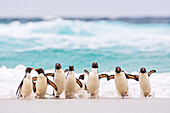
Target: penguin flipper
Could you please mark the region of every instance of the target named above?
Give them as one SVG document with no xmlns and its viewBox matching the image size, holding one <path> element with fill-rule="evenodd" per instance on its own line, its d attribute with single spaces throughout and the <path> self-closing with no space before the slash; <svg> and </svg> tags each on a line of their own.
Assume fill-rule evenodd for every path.
<svg viewBox="0 0 170 113">
<path fill-rule="evenodd" d="M 35 87 L 36 83 L 35 82 L 31 82 L 33 83 L 33 91 L 35 94 L 36 90 L 36 85 Z"/>
<path fill-rule="evenodd" d="M 56 91 L 58 90 L 56 85 L 51 81 L 47 78 L 47 83 L 53 87 Z"/>
<path fill-rule="evenodd" d="M 130 75 L 131 77 L 130 73 L 128 76 L 128 74 L 124 72 L 125 75 L 127 79 L 130 79 Z"/>
<path fill-rule="evenodd" d="M 44 75 L 49 76 L 50 76 L 54 77 L 54 73 L 47 73 Z"/>
<path fill-rule="evenodd" d="M 66 69 L 65 68 L 64 73 L 68 72 L 68 69 Z"/>
<path fill-rule="evenodd" d="M 85 68 L 84 72 L 88 75 L 89 75 L 89 73 Z"/>
<path fill-rule="evenodd" d="M 156 72 L 156 70 L 150 70 L 152 71 L 148 72 L 148 73 L 149 78 L 151 74 Z"/>
<path fill-rule="evenodd" d="M 99 79 L 106 77 L 107 79 L 108 75 L 106 74 L 100 74 L 99 77 Z"/>
<path fill-rule="evenodd" d="M 139 81 L 139 75 L 126 74 L 125 72 L 125 74 L 127 79 L 133 79 L 137 81 Z"/>
<path fill-rule="evenodd" d="M 114 76 L 116 75 L 111 75 L 107 77 L 108 82 L 110 79 L 114 79 Z"/>
<path fill-rule="evenodd" d="M 32 77 L 32 81 L 37 81 L 37 78 L 39 77 Z"/>
<path fill-rule="evenodd" d="M 53 89 L 53 94 L 51 95 L 55 96 L 54 90 Z"/>
<path fill-rule="evenodd" d="M 87 87 L 87 84 L 85 84 L 85 90 L 88 91 L 89 91 Z"/>
<path fill-rule="evenodd" d="M 79 79 L 76 78 L 76 82 L 82 89 L 82 84 L 79 80 Z"/>
<path fill-rule="evenodd" d="M 21 88 L 23 84 L 23 80 L 22 80 L 16 92 L 16 96 L 17 95 Z"/>
</svg>

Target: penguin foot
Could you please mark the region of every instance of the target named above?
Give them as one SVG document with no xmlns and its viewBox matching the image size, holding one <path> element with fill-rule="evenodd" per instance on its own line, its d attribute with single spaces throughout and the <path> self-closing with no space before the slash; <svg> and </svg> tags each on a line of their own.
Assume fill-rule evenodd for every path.
<svg viewBox="0 0 170 113">
<path fill-rule="evenodd" d="M 95 97 L 95 94 L 91 94 L 91 97 Z"/>
<path fill-rule="evenodd" d="M 74 95 L 68 95 L 67 94 L 66 99 L 73 99 L 74 97 Z"/>
<path fill-rule="evenodd" d="M 149 94 L 148 97 L 151 97 L 153 95 Z"/>
<path fill-rule="evenodd" d="M 90 98 L 92 99 L 96 98 L 96 95 L 94 94 L 90 94 Z"/>
<path fill-rule="evenodd" d="M 55 96 L 57 100 L 58 98 L 59 100 L 59 96 Z"/>
<path fill-rule="evenodd" d="M 26 95 L 24 95 L 23 98 L 26 98 Z"/>
<path fill-rule="evenodd" d="M 35 98 L 37 98 L 38 97 L 36 93 Z"/>
</svg>

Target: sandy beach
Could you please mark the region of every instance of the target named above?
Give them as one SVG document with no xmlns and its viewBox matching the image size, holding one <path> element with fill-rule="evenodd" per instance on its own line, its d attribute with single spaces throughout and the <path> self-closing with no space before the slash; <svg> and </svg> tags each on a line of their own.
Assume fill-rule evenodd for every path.
<svg viewBox="0 0 170 113">
<path fill-rule="evenodd" d="M 53 112 L 61 113 L 59 112 L 66 113 L 88 113 L 90 112 L 97 113 L 123 113 L 169 113 L 170 111 L 170 99 L 31 99 L 25 99 L 27 100 L 21 99 L 1 99 L 0 102 L 0 109 L 1 113 L 30 113 L 34 112 L 41 113 L 55 113 Z"/>
</svg>

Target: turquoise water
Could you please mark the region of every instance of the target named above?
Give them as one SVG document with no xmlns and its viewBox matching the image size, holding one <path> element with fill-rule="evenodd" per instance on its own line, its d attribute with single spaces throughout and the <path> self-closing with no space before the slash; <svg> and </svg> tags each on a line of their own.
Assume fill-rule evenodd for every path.
<svg viewBox="0 0 170 113">
<path fill-rule="evenodd" d="M 170 24 L 165 22 L 150 23 L 130 23 L 125 21 L 109 20 L 93 20 L 89 21 L 81 20 L 70 20 L 58 18 L 54 20 L 42 21 L 30 21 L 23 23 L 19 21 L 13 21 L 6 23 L 1 21 L 0 26 L 0 66 L 4 65 L 10 68 L 14 68 L 20 64 L 27 66 L 31 66 L 35 68 L 40 67 L 44 68 L 45 70 L 54 68 L 55 63 L 59 62 L 65 70 L 70 65 L 74 65 L 76 73 L 82 73 L 84 69 L 90 69 L 91 63 L 95 61 L 99 63 L 99 72 L 107 72 L 115 69 L 116 66 L 121 66 L 125 71 L 129 72 L 138 71 L 144 65 L 148 70 L 152 69 L 156 69 L 158 73 L 166 72 L 170 72 Z"/>
</svg>

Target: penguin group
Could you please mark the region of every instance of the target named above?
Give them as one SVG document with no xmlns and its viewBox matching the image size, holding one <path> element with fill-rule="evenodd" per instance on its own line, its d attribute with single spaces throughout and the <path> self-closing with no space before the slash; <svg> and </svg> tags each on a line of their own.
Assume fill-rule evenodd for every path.
<svg viewBox="0 0 170 113">
<path fill-rule="evenodd" d="M 25 98 L 31 95 L 33 90 L 35 94 L 35 98 L 44 98 L 44 97 L 47 93 L 47 85 L 51 85 L 53 89 L 52 96 L 59 98 L 62 93 L 64 92 L 65 96 L 65 98 L 69 99 L 71 98 L 75 98 L 75 94 L 82 90 L 86 91 L 90 96 L 90 98 L 98 98 L 99 88 L 100 78 L 106 78 L 109 82 L 109 80 L 114 79 L 115 81 L 115 85 L 117 93 L 117 95 L 121 98 L 128 97 L 128 79 L 132 79 L 136 81 L 139 81 L 141 96 L 144 97 L 150 97 L 151 95 L 151 87 L 149 78 L 151 74 L 156 72 L 156 70 L 152 70 L 147 73 L 146 68 L 142 67 L 140 70 L 139 75 L 135 75 L 129 74 L 122 70 L 120 66 L 115 68 L 115 72 L 113 75 L 103 74 L 99 74 L 98 71 L 98 63 L 93 61 L 91 70 L 89 73 L 85 68 L 84 72 L 86 73 L 80 75 L 77 79 L 74 70 L 74 66 L 72 65 L 69 66 L 69 69 L 63 70 L 61 65 L 60 63 L 56 63 L 55 65 L 55 69 L 54 73 L 45 73 L 43 69 L 41 68 L 35 69 L 35 70 L 38 74 L 39 75 L 35 77 L 31 77 L 31 71 L 34 69 L 31 67 L 27 67 L 25 71 L 25 75 L 18 88 L 16 92 L 16 96 Z M 85 82 L 85 75 L 88 75 L 87 82 Z M 47 77 L 52 77 L 54 81 L 52 81 Z"/>
</svg>

